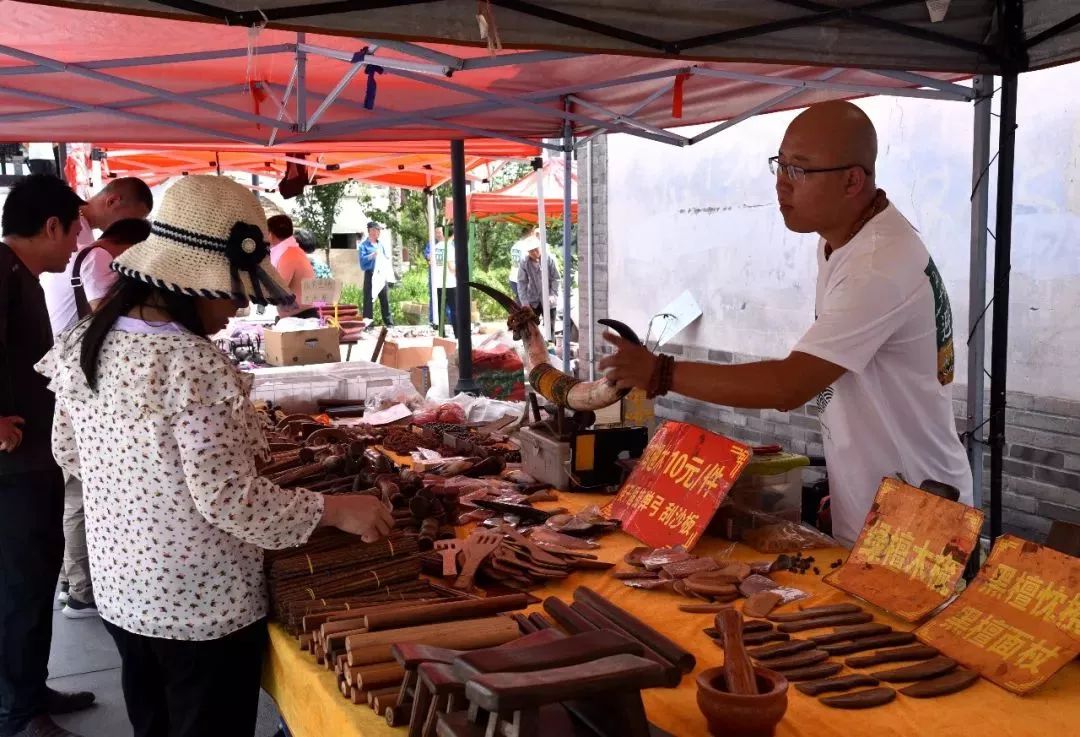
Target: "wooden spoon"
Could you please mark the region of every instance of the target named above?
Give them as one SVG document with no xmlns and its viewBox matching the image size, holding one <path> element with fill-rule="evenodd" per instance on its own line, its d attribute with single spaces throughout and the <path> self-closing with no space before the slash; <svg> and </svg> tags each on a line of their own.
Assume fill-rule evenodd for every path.
<svg viewBox="0 0 1080 737">
<path fill-rule="evenodd" d="M 467 591 L 472 589 L 474 578 L 481 563 L 499 546 L 503 539 L 501 534 L 491 531 L 484 531 L 476 530 L 465 540 L 463 549 L 465 557 L 461 572 L 454 584 L 454 588 Z"/>
</svg>

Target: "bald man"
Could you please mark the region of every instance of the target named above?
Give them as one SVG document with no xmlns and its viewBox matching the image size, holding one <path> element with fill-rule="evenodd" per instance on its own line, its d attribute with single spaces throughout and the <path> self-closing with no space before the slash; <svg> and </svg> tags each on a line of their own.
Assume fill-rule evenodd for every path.
<svg viewBox="0 0 1080 737">
<path fill-rule="evenodd" d="M 734 365 L 675 362 L 670 372 L 660 372 L 660 357 L 614 336 L 606 336 L 619 350 L 599 364 L 620 387 L 639 387 L 655 393 L 671 391 L 700 400 L 734 407 L 791 410 L 817 398 L 830 481 L 832 533 L 850 546 L 860 532 L 882 477 L 899 475 L 914 486 L 931 479 L 959 488 L 961 502 L 972 504 L 972 480 L 965 453 L 955 429 L 949 385 L 953 377 L 952 312 L 942 279 L 918 233 L 875 184 L 877 141 L 873 124 L 857 106 L 843 101 L 810 106 L 791 123 L 776 156 L 770 159 L 782 218 L 790 231 L 819 234 L 815 322 L 785 359 Z"/>
</svg>

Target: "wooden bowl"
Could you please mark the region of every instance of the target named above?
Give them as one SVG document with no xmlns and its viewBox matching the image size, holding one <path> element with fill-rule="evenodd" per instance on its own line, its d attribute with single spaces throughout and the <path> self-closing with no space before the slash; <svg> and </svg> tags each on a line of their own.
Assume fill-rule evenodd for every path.
<svg viewBox="0 0 1080 737">
<path fill-rule="evenodd" d="M 723 669 L 718 667 L 703 671 L 697 678 L 697 702 L 708 723 L 710 734 L 716 737 L 770 737 L 786 712 L 789 682 L 779 673 L 760 667 L 754 668 L 759 692 L 755 695 L 738 695 L 727 692 Z"/>
</svg>

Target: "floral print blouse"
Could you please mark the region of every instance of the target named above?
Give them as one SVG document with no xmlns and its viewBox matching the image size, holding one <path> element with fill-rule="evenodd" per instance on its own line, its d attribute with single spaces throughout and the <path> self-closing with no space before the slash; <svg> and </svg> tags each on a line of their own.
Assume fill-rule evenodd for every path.
<svg viewBox="0 0 1080 737">
<path fill-rule="evenodd" d="M 57 397 L 52 450 L 60 466 L 83 481 L 87 540 L 98 609 L 105 620 L 133 634 L 179 640 L 207 640 L 221 638 L 267 616 L 267 599 L 262 550 L 295 546 L 306 541 L 322 518 L 323 497 L 303 490 L 284 490 L 256 474 L 255 459 L 269 450 L 258 419 L 248 399 L 252 377 L 239 373 L 211 342 L 184 331 L 136 332 L 114 329 L 106 337 L 99 356 L 97 392 L 88 386 L 79 363 L 83 323 L 66 333 L 38 365 Z"/>
</svg>

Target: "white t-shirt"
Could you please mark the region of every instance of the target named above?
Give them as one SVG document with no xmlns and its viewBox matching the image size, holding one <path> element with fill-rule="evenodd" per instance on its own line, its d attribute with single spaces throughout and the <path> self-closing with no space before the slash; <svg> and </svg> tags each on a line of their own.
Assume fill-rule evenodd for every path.
<svg viewBox="0 0 1080 737">
<path fill-rule="evenodd" d="M 77 309 L 73 289 L 70 282 L 75 259 L 80 252 L 96 241 L 93 231 L 85 220 L 81 220 L 82 228 L 77 240 L 77 252 L 71 256 L 64 273 L 43 273 L 40 278 L 54 336 L 59 334 L 77 322 Z M 111 270 L 112 256 L 105 248 L 96 248 L 84 259 L 81 269 L 84 292 L 89 302 L 103 298 L 115 283 L 118 277 L 117 273 Z"/>
<path fill-rule="evenodd" d="M 950 388 L 954 364 L 951 306 L 941 277 L 920 237 L 908 221 L 891 204 L 852 239 L 825 259 L 823 242 L 819 244 L 815 323 L 792 350 L 816 356 L 847 369 L 845 373 L 818 397 L 824 445 L 829 474 L 834 537 L 851 545 L 861 530 L 882 478 L 899 474 L 915 487 L 930 478 L 959 488 L 961 503 L 972 504 L 972 479 L 965 451 L 956 432 Z"/>
<path fill-rule="evenodd" d="M 444 260 L 449 259 L 445 269 L 446 279 L 446 288 L 456 288 L 457 283 L 455 270 L 456 264 L 456 250 L 452 241 L 438 241 L 433 245 L 429 262 L 432 286 L 435 289 L 443 288 Z"/>
</svg>

